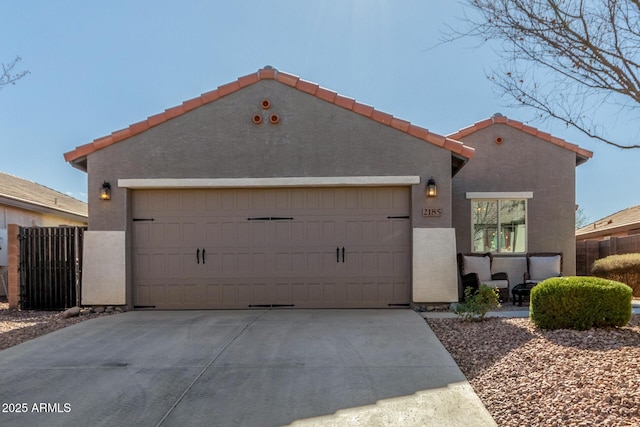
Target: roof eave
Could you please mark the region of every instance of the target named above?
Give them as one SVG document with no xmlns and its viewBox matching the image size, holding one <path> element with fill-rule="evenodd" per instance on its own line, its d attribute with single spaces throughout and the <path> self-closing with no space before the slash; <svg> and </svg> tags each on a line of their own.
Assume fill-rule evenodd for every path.
<svg viewBox="0 0 640 427">
<path fill-rule="evenodd" d="M 72 167 L 73 167 L 81 171 L 86 173 L 87 171 L 87 156 L 82 156 L 82 157 L 69 161 Z"/>
<path fill-rule="evenodd" d="M 8 197 L 0 196 L 0 203 L 5 205 L 36 212 L 58 216 L 63 218 L 86 223 L 88 219 L 88 215 L 78 213 L 60 209 L 52 208 L 31 202 Z"/>
</svg>

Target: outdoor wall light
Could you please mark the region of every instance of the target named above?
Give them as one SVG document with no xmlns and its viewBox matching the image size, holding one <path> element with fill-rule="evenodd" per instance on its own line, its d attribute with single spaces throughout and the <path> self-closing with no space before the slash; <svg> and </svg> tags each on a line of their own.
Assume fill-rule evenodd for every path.
<svg viewBox="0 0 640 427">
<path fill-rule="evenodd" d="M 103 200 L 111 200 L 111 186 L 108 182 L 104 181 L 101 187 L 100 192 L 100 199 Z"/>
<path fill-rule="evenodd" d="M 435 180 L 434 180 L 432 176 L 427 182 L 426 187 L 426 195 L 429 197 L 436 197 L 437 193 L 437 188 Z"/>
</svg>

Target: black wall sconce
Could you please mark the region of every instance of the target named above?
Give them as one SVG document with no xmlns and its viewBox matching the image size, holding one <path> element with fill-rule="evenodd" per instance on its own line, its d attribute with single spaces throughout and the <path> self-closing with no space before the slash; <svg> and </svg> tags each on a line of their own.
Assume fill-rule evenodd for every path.
<svg viewBox="0 0 640 427">
<path fill-rule="evenodd" d="M 426 187 L 426 193 L 427 197 L 436 197 L 437 193 L 437 188 L 435 180 L 434 180 L 432 176 L 427 182 Z"/>
<path fill-rule="evenodd" d="M 100 192 L 100 199 L 103 200 L 111 200 L 111 186 L 109 182 L 104 181 L 101 187 Z"/>
</svg>

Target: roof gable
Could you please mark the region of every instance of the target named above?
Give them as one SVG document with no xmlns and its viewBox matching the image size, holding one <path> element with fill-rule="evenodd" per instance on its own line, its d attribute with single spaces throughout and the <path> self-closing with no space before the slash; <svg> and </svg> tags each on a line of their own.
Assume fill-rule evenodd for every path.
<svg viewBox="0 0 640 427">
<path fill-rule="evenodd" d="M 77 220 L 85 220 L 88 216 L 87 204 L 81 201 L 40 184 L 8 174 L 0 172 L 0 203 L 40 212 L 56 213 L 65 216 L 70 216 Z"/>
<path fill-rule="evenodd" d="M 110 135 L 104 136 L 64 154 L 65 160 L 80 169 L 86 171 L 86 156 L 99 150 L 134 136 L 174 118 L 187 113 L 199 107 L 217 100 L 263 80 L 273 80 L 360 115 L 450 151 L 455 156 L 462 159 L 461 165 L 473 156 L 475 150 L 452 138 L 433 133 L 428 130 L 359 102 L 322 87 L 315 83 L 304 80 L 297 76 L 280 71 L 270 67 L 265 67 L 254 73 L 243 76 L 233 82 L 220 86 L 216 89 L 184 102 L 180 105 L 168 109 L 161 113 L 149 117 L 145 120 L 133 124 L 126 128 L 114 132 Z"/>
<path fill-rule="evenodd" d="M 593 156 L 593 152 L 582 148 L 575 144 L 566 141 L 566 140 L 559 138 L 518 121 L 510 119 L 498 113 L 489 118 L 481 121 L 480 121 L 447 136 L 449 138 L 457 140 L 465 137 L 495 124 L 504 124 L 536 137 L 540 139 L 575 153 L 576 155 L 576 166 L 585 162 Z"/>
</svg>

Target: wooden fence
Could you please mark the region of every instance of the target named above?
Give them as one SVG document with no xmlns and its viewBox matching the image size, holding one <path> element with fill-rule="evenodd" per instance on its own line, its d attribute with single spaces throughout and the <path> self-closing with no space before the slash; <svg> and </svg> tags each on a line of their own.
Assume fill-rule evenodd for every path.
<svg viewBox="0 0 640 427">
<path fill-rule="evenodd" d="M 18 235 L 19 246 L 20 308 L 24 310 L 60 310 L 79 305 L 80 297 L 81 272 L 82 258 L 83 227 L 20 227 Z"/>
<path fill-rule="evenodd" d="M 594 261 L 612 255 L 632 253 L 640 253 L 640 235 L 631 235 L 633 236 L 616 237 L 612 237 L 606 240 L 586 240 L 576 242 L 576 275 L 591 275 L 591 270 Z"/>
</svg>

